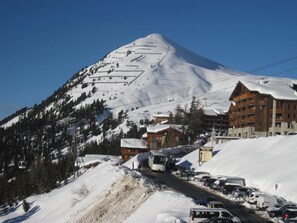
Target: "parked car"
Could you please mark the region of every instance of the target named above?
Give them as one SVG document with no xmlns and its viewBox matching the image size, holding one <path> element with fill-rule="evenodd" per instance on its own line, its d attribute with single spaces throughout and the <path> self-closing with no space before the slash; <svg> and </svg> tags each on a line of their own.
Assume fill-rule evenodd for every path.
<svg viewBox="0 0 297 223">
<path fill-rule="evenodd" d="M 194 175 L 193 171 L 186 169 L 181 169 L 179 172 L 179 176 L 183 179 L 187 181 L 191 180 L 191 179 Z"/>
<path fill-rule="evenodd" d="M 202 177 L 203 176 L 207 176 L 211 175 L 207 172 L 201 171 L 194 171 L 194 174 L 192 178 L 191 179 L 192 181 L 196 181 Z"/>
<path fill-rule="evenodd" d="M 297 218 L 289 218 L 291 219 L 287 219 L 286 218 L 285 223 L 297 223 Z"/>
<path fill-rule="evenodd" d="M 293 209 L 295 208 L 290 208 L 286 209 L 282 212 L 281 217 L 285 220 L 295 218 L 297 218 L 297 208 Z"/>
<path fill-rule="evenodd" d="M 222 187 L 221 192 L 226 195 L 231 194 L 234 189 L 237 188 L 241 187 L 240 185 L 236 184 L 227 183 Z"/>
<path fill-rule="evenodd" d="M 209 203 L 208 201 L 207 207 L 210 208 L 225 208 L 224 204 L 222 202 L 218 201 L 210 201 Z"/>
<path fill-rule="evenodd" d="M 289 209 L 297 209 L 297 204 L 291 202 L 287 202 L 289 203 L 286 203 L 279 207 L 276 207 L 267 209 L 267 212 L 270 217 L 280 217 L 284 210 Z"/>
<path fill-rule="evenodd" d="M 202 186 L 203 186 L 204 181 L 209 178 L 211 178 L 211 176 L 209 175 L 202 175 L 204 176 L 200 176 L 202 177 L 200 178 L 196 181 L 197 183 L 197 185 Z"/>
<path fill-rule="evenodd" d="M 256 189 L 249 187 L 236 187 L 232 192 L 232 196 L 237 199 L 241 200 L 245 200 L 252 192 L 256 191 Z"/>
<path fill-rule="evenodd" d="M 233 223 L 233 222 L 232 218 L 220 217 L 212 217 L 212 218 L 202 221 L 202 223 Z"/>
<path fill-rule="evenodd" d="M 217 201 L 217 199 L 215 197 L 211 196 L 207 196 L 203 198 L 203 199 L 198 202 L 198 204 L 205 206 L 206 206 L 210 203 L 209 202 L 213 201 Z"/>
<path fill-rule="evenodd" d="M 212 184 L 210 185 L 210 189 L 216 190 L 219 191 L 225 184 L 226 183 L 229 181 L 223 179 L 219 179 L 217 180 Z"/>
<path fill-rule="evenodd" d="M 239 218 L 235 216 L 232 215 L 228 210 L 220 208 L 191 208 L 189 213 L 190 221 L 192 223 L 202 222 L 213 217 L 222 217 L 231 218 L 233 222 L 241 222 Z"/>
<path fill-rule="evenodd" d="M 265 210 L 269 207 L 279 207 L 285 203 L 286 201 L 286 200 L 280 197 L 275 196 L 270 194 L 262 194 L 261 196 L 260 194 L 257 200 L 256 207 L 261 210 Z"/>
<path fill-rule="evenodd" d="M 209 178 L 205 180 L 203 184 L 203 186 L 210 187 L 210 185 L 211 185 L 218 179 L 216 178 Z"/>
<path fill-rule="evenodd" d="M 226 180 L 229 182 L 234 184 L 238 184 L 242 186 L 246 186 L 245 179 L 240 177 L 232 177 L 227 176 L 220 178 Z"/>
</svg>

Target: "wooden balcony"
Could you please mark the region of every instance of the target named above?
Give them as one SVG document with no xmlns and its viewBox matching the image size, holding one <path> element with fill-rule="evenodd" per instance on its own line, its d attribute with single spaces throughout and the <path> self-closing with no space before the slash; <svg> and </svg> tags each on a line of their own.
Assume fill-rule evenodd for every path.
<svg viewBox="0 0 297 223">
<path fill-rule="evenodd" d="M 247 118 L 246 119 L 246 123 L 255 123 L 256 119 L 255 120 L 255 116 L 251 116 Z"/>
<path fill-rule="evenodd" d="M 246 94 L 242 94 L 238 96 L 233 98 L 233 101 L 237 102 L 240 101 L 248 99 L 253 99 L 255 97 L 254 94 L 248 93 L 244 93 Z"/>
<path fill-rule="evenodd" d="M 246 109 L 245 113 L 248 114 L 255 114 L 255 108 L 250 108 Z"/>
<path fill-rule="evenodd" d="M 246 101 L 246 106 L 248 107 L 255 106 L 255 100 L 254 99 Z"/>
</svg>

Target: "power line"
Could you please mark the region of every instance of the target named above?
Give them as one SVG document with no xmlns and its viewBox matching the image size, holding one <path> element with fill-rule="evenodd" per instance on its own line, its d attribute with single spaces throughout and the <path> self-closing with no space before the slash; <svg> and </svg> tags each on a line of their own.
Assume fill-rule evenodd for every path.
<svg viewBox="0 0 297 223">
<path fill-rule="evenodd" d="M 297 59 L 297 56 L 296 56 L 280 61 L 276 62 L 266 65 L 258 67 L 255 68 L 248 71 L 246 72 L 250 73 L 254 73 L 259 71 L 265 69 L 279 65 L 285 63 L 292 61 Z"/>
<path fill-rule="evenodd" d="M 143 102 L 150 101 L 158 99 L 161 99 L 166 96 L 191 90 L 192 89 L 198 88 L 202 88 L 204 86 L 225 81 L 242 76 L 246 76 L 249 74 L 247 73 L 239 73 L 236 75 L 234 75 L 230 77 L 221 78 L 214 81 L 209 82 L 195 85 L 184 88 L 166 93 L 150 98 L 148 98 L 144 100 L 141 101 Z M 259 67 L 252 70 L 250 70 L 254 72 L 265 69 L 285 63 L 297 59 L 297 55 L 296 57 L 292 57 L 278 62 L 271 63 L 271 64 Z M 196 95 L 197 97 L 214 93 L 227 90 L 233 88 L 231 87 L 227 88 L 220 89 L 216 91 L 209 92 L 198 95 Z M 271 76 L 272 76 L 290 71 L 295 70 L 297 69 L 297 67 L 296 67 L 283 71 L 277 72 L 270 75 Z M 114 107 L 115 108 L 117 108 L 135 104 L 139 102 L 140 101 L 134 101 L 136 102 L 131 102 Z M 251 82 L 256 80 L 252 79 L 254 80 L 252 80 L 246 82 Z M 257 80 L 262 78 L 263 77 L 256 79 Z"/>
<path fill-rule="evenodd" d="M 297 70 L 297 67 L 295 67 L 282 71 L 275 73 L 274 73 L 270 75 L 273 76 L 279 74 L 286 73 L 290 71 Z"/>
</svg>

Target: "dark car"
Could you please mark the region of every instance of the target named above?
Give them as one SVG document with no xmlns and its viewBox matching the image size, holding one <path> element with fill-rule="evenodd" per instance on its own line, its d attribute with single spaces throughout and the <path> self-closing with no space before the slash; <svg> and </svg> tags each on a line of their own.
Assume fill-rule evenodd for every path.
<svg viewBox="0 0 297 223">
<path fill-rule="evenodd" d="M 287 219 L 286 218 L 285 223 L 297 223 L 297 218 L 293 218 L 289 219 Z"/>
<path fill-rule="evenodd" d="M 269 209 L 268 208 L 267 212 L 270 217 L 281 217 L 282 214 L 285 210 L 290 209 L 297 209 L 297 204 L 293 203 L 287 203 L 277 208 Z"/>
<path fill-rule="evenodd" d="M 218 180 L 214 182 L 214 183 L 210 185 L 210 189 L 219 191 L 225 184 L 226 183 L 229 181 L 222 179 L 218 179 Z"/>
<path fill-rule="evenodd" d="M 226 195 L 231 194 L 235 188 L 240 188 L 241 186 L 237 184 L 228 184 L 226 183 L 222 188 L 221 192 Z"/>
<path fill-rule="evenodd" d="M 210 178 L 206 179 L 203 183 L 204 186 L 209 187 L 211 186 L 209 185 L 211 185 L 218 179 L 216 178 Z"/>
<path fill-rule="evenodd" d="M 205 197 L 201 200 L 198 201 L 198 204 L 202 205 L 207 206 L 210 201 L 217 201 L 217 199 L 215 197 L 211 196 L 207 196 Z"/>
<path fill-rule="evenodd" d="M 212 217 L 212 218 L 204 220 L 204 221 L 201 222 L 203 223 L 233 223 L 233 220 L 231 218 L 219 217 Z"/>
<path fill-rule="evenodd" d="M 235 198 L 240 199 L 244 199 L 249 196 L 252 192 L 257 191 L 253 188 L 247 187 L 236 187 L 232 192 L 232 196 Z"/>
<path fill-rule="evenodd" d="M 297 217 L 297 209 L 291 208 L 287 209 L 285 209 L 282 213 L 281 215 L 284 220 L 295 218 Z"/>
</svg>

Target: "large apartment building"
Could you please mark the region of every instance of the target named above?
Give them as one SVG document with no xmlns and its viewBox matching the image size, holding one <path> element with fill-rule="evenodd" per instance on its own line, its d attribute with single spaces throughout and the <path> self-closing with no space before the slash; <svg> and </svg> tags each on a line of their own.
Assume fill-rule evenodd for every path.
<svg viewBox="0 0 297 223">
<path fill-rule="evenodd" d="M 228 135 L 234 137 L 248 138 L 255 137 L 281 135 L 285 135 L 293 132 L 297 132 L 297 82 L 290 81 L 286 79 L 262 79 L 257 82 L 245 82 L 247 83 L 238 82 L 230 97 L 231 104 L 229 110 L 229 122 L 230 127 L 228 130 Z"/>
<path fill-rule="evenodd" d="M 214 130 L 219 134 L 223 134 L 223 135 L 228 131 L 229 123 L 229 118 L 225 111 L 221 109 L 211 109 L 207 108 L 209 109 L 204 109 L 203 122 L 203 127 L 205 131 L 211 132 Z"/>
</svg>

